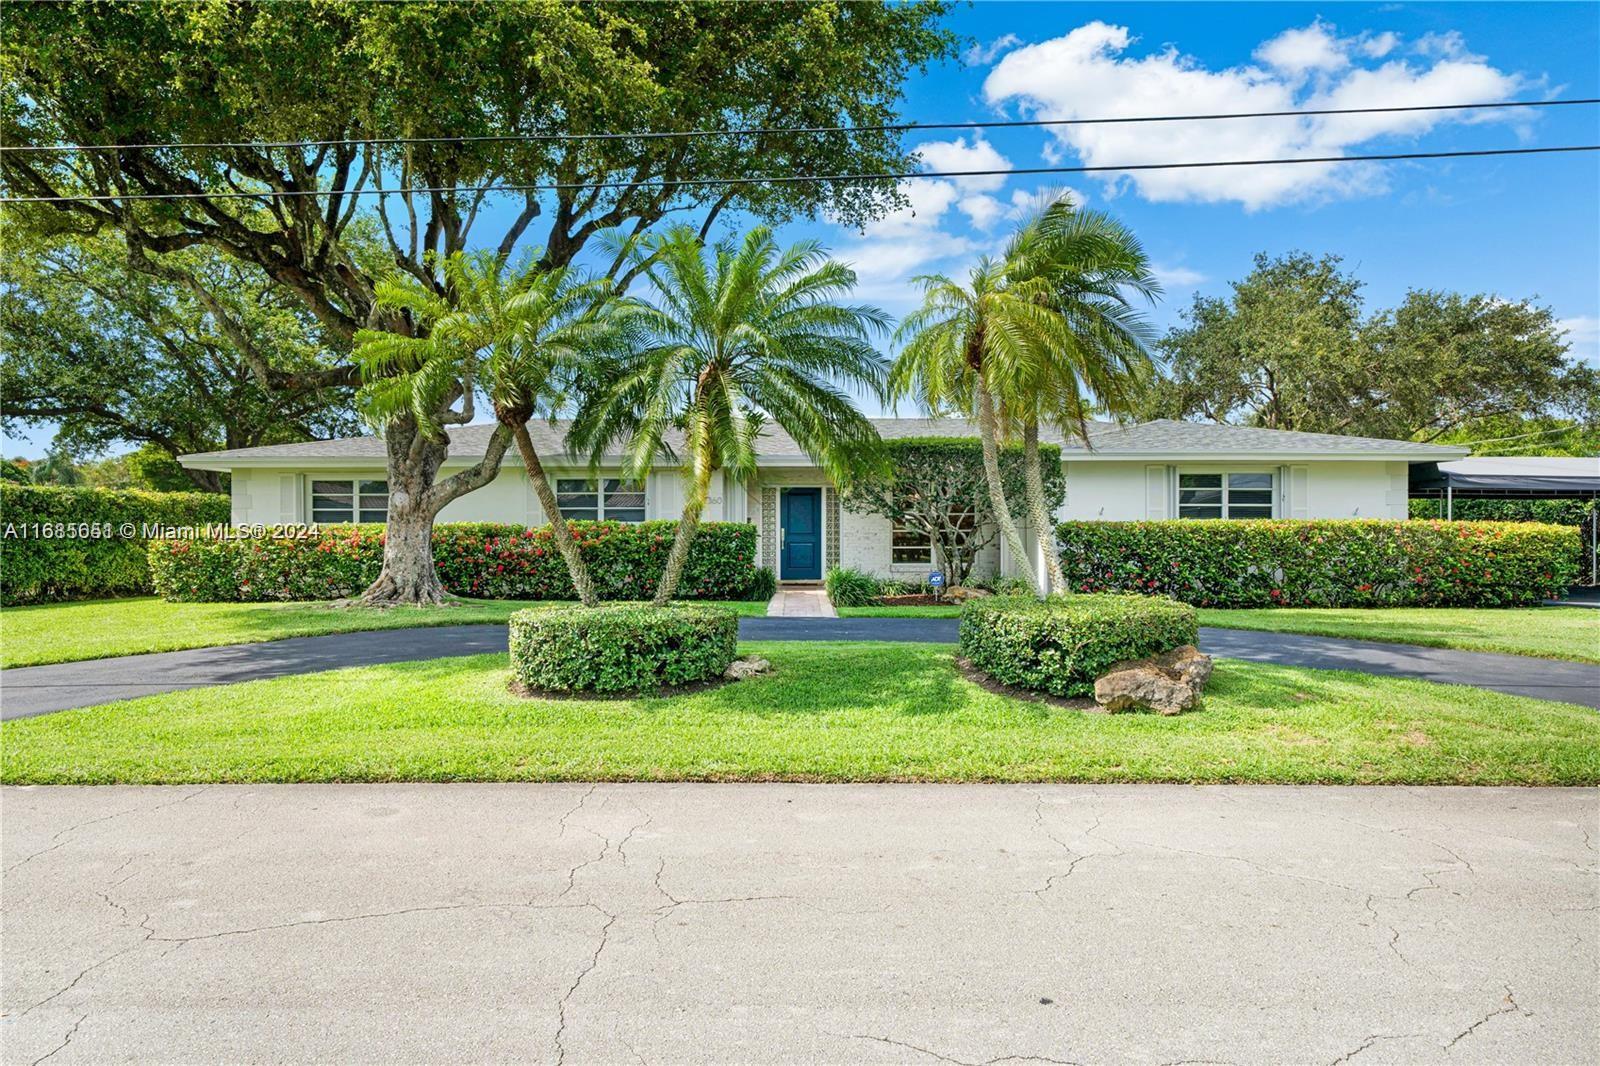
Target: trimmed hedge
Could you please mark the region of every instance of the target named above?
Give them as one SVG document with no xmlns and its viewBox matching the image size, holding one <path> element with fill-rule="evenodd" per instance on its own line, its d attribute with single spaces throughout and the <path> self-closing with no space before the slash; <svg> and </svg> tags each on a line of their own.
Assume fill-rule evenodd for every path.
<svg viewBox="0 0 1600 1066">
<path fill-rule="evenodd" d="M 637 693 L 719 679 L 735 658 L 739 618 L 731 610 L 706 606 L 625 604 L 607 607 L 517 611 L 510 619 L 510 657 L 515 680 L 530 690 L 553 692 Z"/>
<path fill-rule="evenodd" d="M 230 520 L 231 501 L 225 496 L 202 493 L 162 493 L 128 490 L 22 485 L 0 482 L 0 531 L 5 535 L 0 552 L 0 603 L 11 605 L 145 594 L 153 590 L 147 559 L 148 527 L 226 525 Z"/>
<path fill-rule="evenodd" d="M 1578 535 L 1574 527 L 1527 523 L 1348 520 L 1176 521 L 1144 522 L 1069 522 L 1057 529 L 1064 573 L 1071 588 L 1085 592 L 1121 591 L 1165 595 L 1200 607 L 1292 607 L 1503 606 L 1532 605 L 1563 594 L 1577 577 Z"/>
<path fill-rule="evenodd" d="M 1064 697 L 1092 696 L 1095 681 L 1118 662 L 1156 655 L 1199 639 L 1196 609 L 1167 598 L 1131 595 L 1073 595 L 1042 600 L 1032 597 L 993 597 L 969 601 L 961 613 L 959 643 L 961 654 L 978 669 L 999 683 Z"/>
<path fill-rule="evenodd" d="M 170 600 L 210 601 L 321 600 L 356 595 L 375 580 L 381 568 L 384 539 L 383 525 L 325 526 L 317 537 L 157 542 L 150 546 L 150 566 L 157 591 Z M 442 584 L 452 593 L 479 598 L 523 600 L 574 599 L 575 593 L 549 526 L 531 528 L 507 524 L 461 523 L 435 526 L 432 551 Z M 670 549 L 676 522 L 661 520 L 640 523 L 574 521 L 569 523 L 602 599 L 637 601 L 654 595 Z M 756 527 L 748 524 L 714 522 L 702 524 L 692 545 L 678 593 L 684 599 L 771 598 L 770 583 L 755 566 Z"/>
</svg>

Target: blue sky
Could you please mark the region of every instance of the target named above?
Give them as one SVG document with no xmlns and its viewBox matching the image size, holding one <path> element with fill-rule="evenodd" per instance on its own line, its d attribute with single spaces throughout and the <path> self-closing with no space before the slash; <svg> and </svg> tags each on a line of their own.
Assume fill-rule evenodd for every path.
<svg viewBox="0 0 1600 1066">
<path fill-rule="evenodd" d="M 1055 118 L 1600 96 L 1600 4 L 1147 4 L 979 3 L 953 11 L 948 24 L 974 43 L 964 61 L 935 68 L 910 83 L 904 115 L 925 122 L 1027 117 Z M 1116 214 L 1141 236 L 1168 292 L 1150 315 L 1159 327 L 1174 323 L 1195 292 L 1218 294 L 1247 272 L 1255 252 L 1336 252 L 1366 282 L 1369 307 L 1392 306 L 1412 287 L 1539 298 L 1568 326 L 1575 355 L 1600 361 L 1600 155 L 1581 155 L 1163 172 L 1129 178 L 1065 177 L 1089 206 Z M 1096 164 L 1193 159 L 1443 150 L 1600 142 L 1600 107 L 1327 120 L 1271 119 L 1200 123 L 911 134 L 930 169 Z M 1050 178 L 998 178 L 906 182 L 914 207 L 855 232 L 822 219 L 786 226 L 784 237 L 815 236 L 858 269 L 861 297 L 899 315 L 914 305 L 913 274 L 958 271 L 1004 243 L 1015 204 L 1029 200 Z M 39 454 L 50 438 L 49 429 L 2 441 L 8 454 Z"/>
</svg>

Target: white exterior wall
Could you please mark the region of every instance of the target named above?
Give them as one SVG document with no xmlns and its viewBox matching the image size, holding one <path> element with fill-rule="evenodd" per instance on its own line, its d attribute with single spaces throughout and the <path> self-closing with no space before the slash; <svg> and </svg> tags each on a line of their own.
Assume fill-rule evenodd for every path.
<svg viewBox="0 0 1600 1066">
<path fill-rule="evenodd" d="M 1405 519 L 1408 514 L 1408 463 L 1402 462 L 1330 460 L 1283 464 L 1240 462 L 1186 462 L 1170 463 L 1066 461 L 1067 498 L 1060 514 L 1064 520 L 1095 521 L 1131 521 L 1176 518 L 1176 477 L 1180 473 L 1235 472 L 1273 472 L 1276 476 L 1275 518 L 1352 518 Z"/>
<path fill-rule="evenodd" d="M 1130 521 L 1173 517 L 1177 473 L 1271 471 L 1277 474 L 1275 513 L 1280 517 L 1404 519 L 1408 512 L 1408 464 L 1404 462 L 1330 460 L 1278 465 L 1258 463 L 1150 463 L 1134 461 L 1066 461 L 1067 497 L 1057 516 L 1064 520 Z M 240 468 L 232 472 L 232 521 L 237 524 L 301 523 L 309 519 L 310 482 L 315 479 L 382 479 L 385 472 L 379 467 L 338 469 Z M 930 567 L 919 565 L 891 565 L 891 524 L 885 517 L 853 513 L 841 507 L 836 531 L 824 508 L 825 536 L 830 544 L 837 538 L 840 565 L 887 577 L 921 579 Z M 442 522 L 480 521 L 540 525 L 546 520 L 521 465 L 506 465 L 494 482 L 447 505 L 439 517 Z M 705 520 L 747 521 L 756 524 L 761 537 L 761 494 L 763 486 L 828 485 L 820 469 L 770 467 L 746 486 L 721 473 L 713 484 Z M 676 469 L 651 474 L 646 483 L 646 513 L 649 518 L 677 519 L 684 503 L 681 477 Z M 1017 572 L 998 539 L 979 555 L 974 573 Z M 549 477 L 587 476 L 586 471 L 550 469 Z"/>
</svg>

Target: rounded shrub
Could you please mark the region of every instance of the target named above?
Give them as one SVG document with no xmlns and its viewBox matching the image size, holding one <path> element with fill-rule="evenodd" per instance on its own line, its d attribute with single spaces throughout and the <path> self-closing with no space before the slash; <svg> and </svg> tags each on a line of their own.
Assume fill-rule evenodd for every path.
<svg viewBox="0 0 1600 1066">
<path fill-rule="evenodd" d="M 970 601 L 963 609 L 960 622 L 960 651 L 976 668 L 1001 684 L 1067 697 L 1092 696 L 1095 680 L 1120 661 L 1149 657 L 1198 640 L 1198 623 L 1195 608 L 1164 597 L 1099 594 L 1058 596 L 1043 600 L 1030 597 L 992 597 Z"/>
<path fill-rule="evenodd" d="M 653 606 L 638 603 L 596 607 L 517 611 L 510 618 L 510 656 L 515 680 L 530 690 L 556 692 L 627 693 L 646 692 L 720 678 L 735 658 L 739 618 L 728 609 L 693 605 Z"/>
</svg>

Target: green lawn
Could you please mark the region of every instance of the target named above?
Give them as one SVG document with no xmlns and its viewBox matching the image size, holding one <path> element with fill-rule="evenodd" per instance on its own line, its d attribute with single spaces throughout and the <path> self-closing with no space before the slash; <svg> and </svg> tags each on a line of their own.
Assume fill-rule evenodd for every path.
<svg viewBox="0 0 1600 1066">
<path fill-rule="evenodd" d="M 1274 631 L 1362 639 L 1600 663 L 1600 609 L 1542 607 L 1538 608 L 1484 609 L 1451 608 L 1199 610 L 1201 624 L 1207 626 Z M 961 609 L 955 606 L 838 608 L 840 617 L 958 617 Z"/>
<path fill-rule="evenodd" d="M 1581 785 L 1600 783 L 1600 715 L 1589 709 L 1430 683 L 1221 661 L 1202 711 L 1178 717 L 1088 714 L 987 693 L 956 673 L 950 648 L 930 645 L 753 643 L 744 648 L 771 658 L 775 675 L 685 696 L 628 700 L 524 700 L 508 694 L 506 658 L 496 655 L 360 668 L 176 693 L 0 724 L 0 778 L 9 783 L 388 781 L 397 780 L 800 780 L 1303 782 Z"/>
<path fill-rule="evenodd" d="M 152 597 L 8 608 L 0 612 L 0 666 L 13 667 L 261 641 L 329 633 L 458 624 L 504 622 L 512 612 L 524 608 L 554 606 L 548 602 L 469 600 L 438 608 L 336 608 L 323 603 L 170 603 Z M 765 601 L 722 604 L 744 614 L 765 614 Z"/>
<path fill-rule="evenodd" d="M 1551 608 L 1474 609 L 1456 608 L 1200 610 L 1201 625 L 1386 641 L 1600 663 L 1600 609 Z"/>
</svg>

